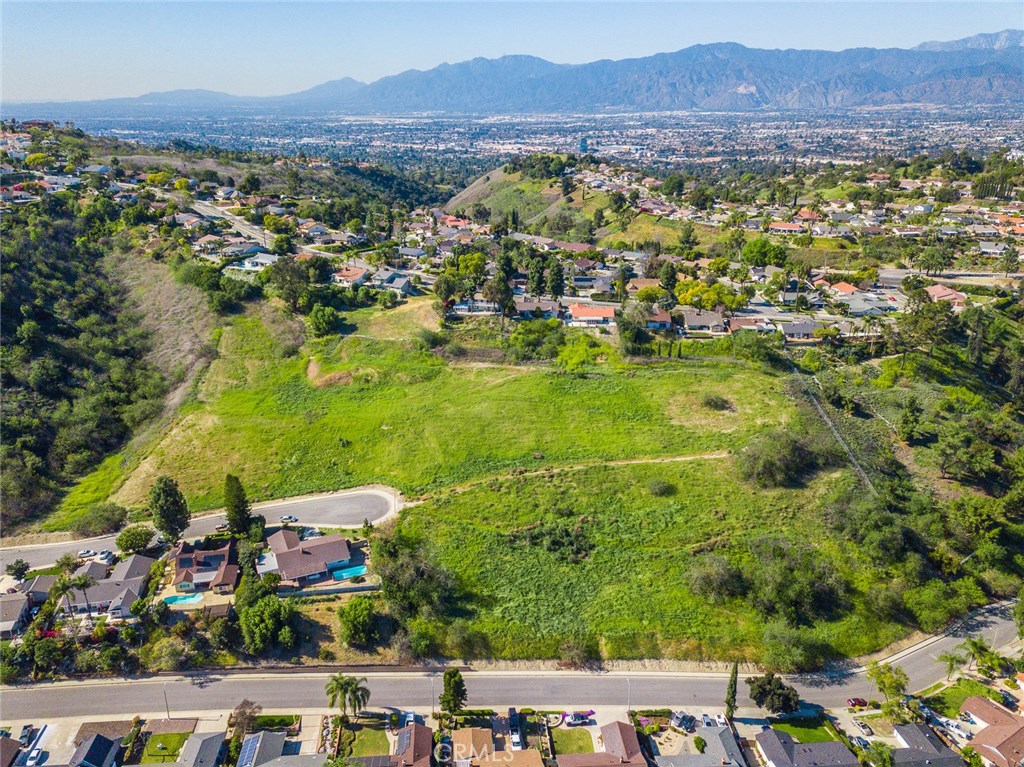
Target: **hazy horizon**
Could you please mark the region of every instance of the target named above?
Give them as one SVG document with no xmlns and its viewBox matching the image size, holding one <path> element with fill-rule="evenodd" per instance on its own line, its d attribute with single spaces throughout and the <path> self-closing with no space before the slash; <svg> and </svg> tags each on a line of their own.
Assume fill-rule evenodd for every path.
<svg viewBox="0 0 1024 767">
<path fill-rule="evenodd" d="M 599 2 L 455 3 L 215 2 L 68 3 L 7 0 L 3 5 L 2 99 L 4 103 L 89 100 L 128 97 L 173 90 L 210 90 L 240 96 L 270 96 L 297 92 L 327 81 L 351 77 L 366 83 L 411 69 L 427 70 L 441 64 L 508 55 L 530 55 L 565 64 L 641 57 L 702 44 L 734 42 L 750 47 L 837 50 L 860 47 L 907 48 L 932 40 L 950 40 L 1022 26 L 1019 2 L 902 2 L 880 3 L 820 2 L 754 3 Z"/>
</svg>

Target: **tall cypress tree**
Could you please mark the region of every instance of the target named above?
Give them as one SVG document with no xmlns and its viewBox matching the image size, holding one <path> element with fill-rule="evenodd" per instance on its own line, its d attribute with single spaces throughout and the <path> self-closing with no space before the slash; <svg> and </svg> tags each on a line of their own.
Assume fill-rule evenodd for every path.
<svg viewBox="0 0 1024 767">
<path fill-rule="evenodd" d="M 155 527 L 171 542 L 178 540 L 188 527 L 190 516 L 186 501 L 174 479 L 167 476 L 159 476 L 150 492 L 149 505 Z"/>
<path fill-rule="evenodd" d="M 738 675 L 738 663 L 734 662 L 732 667 L 725 698 L 725 715 L 727 719 L 732 719 L 736 710 Z"/>
<path fill-rule="evenodd" d="M 225 487 L 224 491 L 227 522 L 230 532 L 236 535 L 241 535 L 248 532 L 252 522 L 251 509 L 243 485 L 237 476 L 228 473 L 225 478 Z"/>
</svg>

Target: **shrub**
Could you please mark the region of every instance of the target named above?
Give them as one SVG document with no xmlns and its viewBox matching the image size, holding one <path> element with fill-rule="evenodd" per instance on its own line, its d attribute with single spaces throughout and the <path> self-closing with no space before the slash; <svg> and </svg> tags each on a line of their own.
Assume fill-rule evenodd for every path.
<svg viewBox="0 0 1024 767">
<path fill-rule="evenodd" d="M 701 399 L 701 405 L 706 408 L 718 411 L 732 410 L 732 403 L 727 399 L 721 396 L 714 394 L 704 394 Z"/>
<path fill-rule="evenodd" d="M 674 485 L 666 481 L 655 479 L 651 479 L 647 484 L 647 489 L 650 494 L 655 497 L 667 497 L 673 495 L 676 490 Z"/>
<path fill-rule="evenodd" d="M 814 455 L 802 441 L 785 431 L 776 431 L 754 439 L 738 456 L 737 465 L 741 475 L 745 479 L 765 488 L 790 486 L 795 484 L 817 464 Z"/>
<path fill-rule="evenodd" d="M 72 530 L 80 535 L 90 537 L 115 532 L 123 526 L 128 516 L 128 510 L 114 503 L 102 503 L 92 506 L 88 513 L 77 517 L 72 523 Z"/>
<path fill-rule="evenodd" d="M 703 754 L 705 751 L 707 745 L 706 741 L 699 735 L 694 737 L 693 743 L 694 747 L 699 753 Z"/>
</svg>

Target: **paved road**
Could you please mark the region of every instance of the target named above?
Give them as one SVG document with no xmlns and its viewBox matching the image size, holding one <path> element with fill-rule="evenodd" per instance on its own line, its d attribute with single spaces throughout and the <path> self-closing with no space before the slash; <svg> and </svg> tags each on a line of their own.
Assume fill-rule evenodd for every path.
<svg viewBox="0 0 1024 767">
<path fill-rule="evenodd" d="M 254 511 L 265 515 L 270 523 L 277 522 L 280 515 L 289 514 L 298 518 L 299 524 L 320 527 L 359 527 L 365 518 L 374 524 L 402 506 L 397 492 L 381 489 L 363 489 L 350 491 L 254 504 Z M 95 550 L 114 549 L 116 534 L 83 540 L 0 549 L 0 565 L 21 557 L 34 568 L 52 565 L 64 553 L 74 553 L 87 548 Z M 185 538 L 199 537 L 213 532 L 224 519 L 223 511 L 194 519 L 185 534 Z"/>
<path fill-rule="evenodd" d="M 325 704 L 323 690 L 328 674 L 284 671 L 280 673 L 212 673 L 192 676 L 29 685 L 5 689 L 2 694 L 2 716 L 9 720 L 80 715 L 106 716 L 161 712 L 165 684 L 171 712 L 223 711 L 232 708 L 245 696 L 269 708 L 322 708 Z M 540 672 L 469 672 L 465 673 L 471 706 L 501 707 L 519 705 L 558 708 L 623 705 L 642 706 L 721 706 L 728 675 L 645 672 L 586 673 Z M 1015 629 L 1006 604 L 984 609 L 945 635 L 930 638 L 888 659 L 907 670 L 911 690 L 923 689 L 945 678 L 944 666 L 935 660 L 936 656 L 958 644 L 965 635 L 981 633 L 996 647 L 1004 647 L 1015 639 Z M 367 677 L 374 707 L 429 707 L 440 690 L 440 680 L 424 672 L 383 671 L 373 672 L 354 671 Z M 878 697 L 861 668 L 793 678 L 804 700 L 829 707 L 841 707 L 848 697 Z M 740 706 L 751 705 L 741 684 Z"/>
</svg>

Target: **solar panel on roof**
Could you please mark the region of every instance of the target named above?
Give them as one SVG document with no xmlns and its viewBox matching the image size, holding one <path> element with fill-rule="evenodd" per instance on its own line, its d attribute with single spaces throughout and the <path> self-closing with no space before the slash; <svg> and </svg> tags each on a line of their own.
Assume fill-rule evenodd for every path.
<svg viewBox="0 0 1024 767">
<path fill-rule="evenodd" d="M 237 763 L 239 767 L 252 767 L 255 760 L 256 753 L 259 743 L 259 735 L 249 735 L 243 742 Z"/>
<path fill-rule="evenodd" d="M 411 741 L 411 732 L 407 727 L 399 731 L 398 736 L 396 750 L 396 754 L 403 754 L 409 749 Z"/>
</svg>

